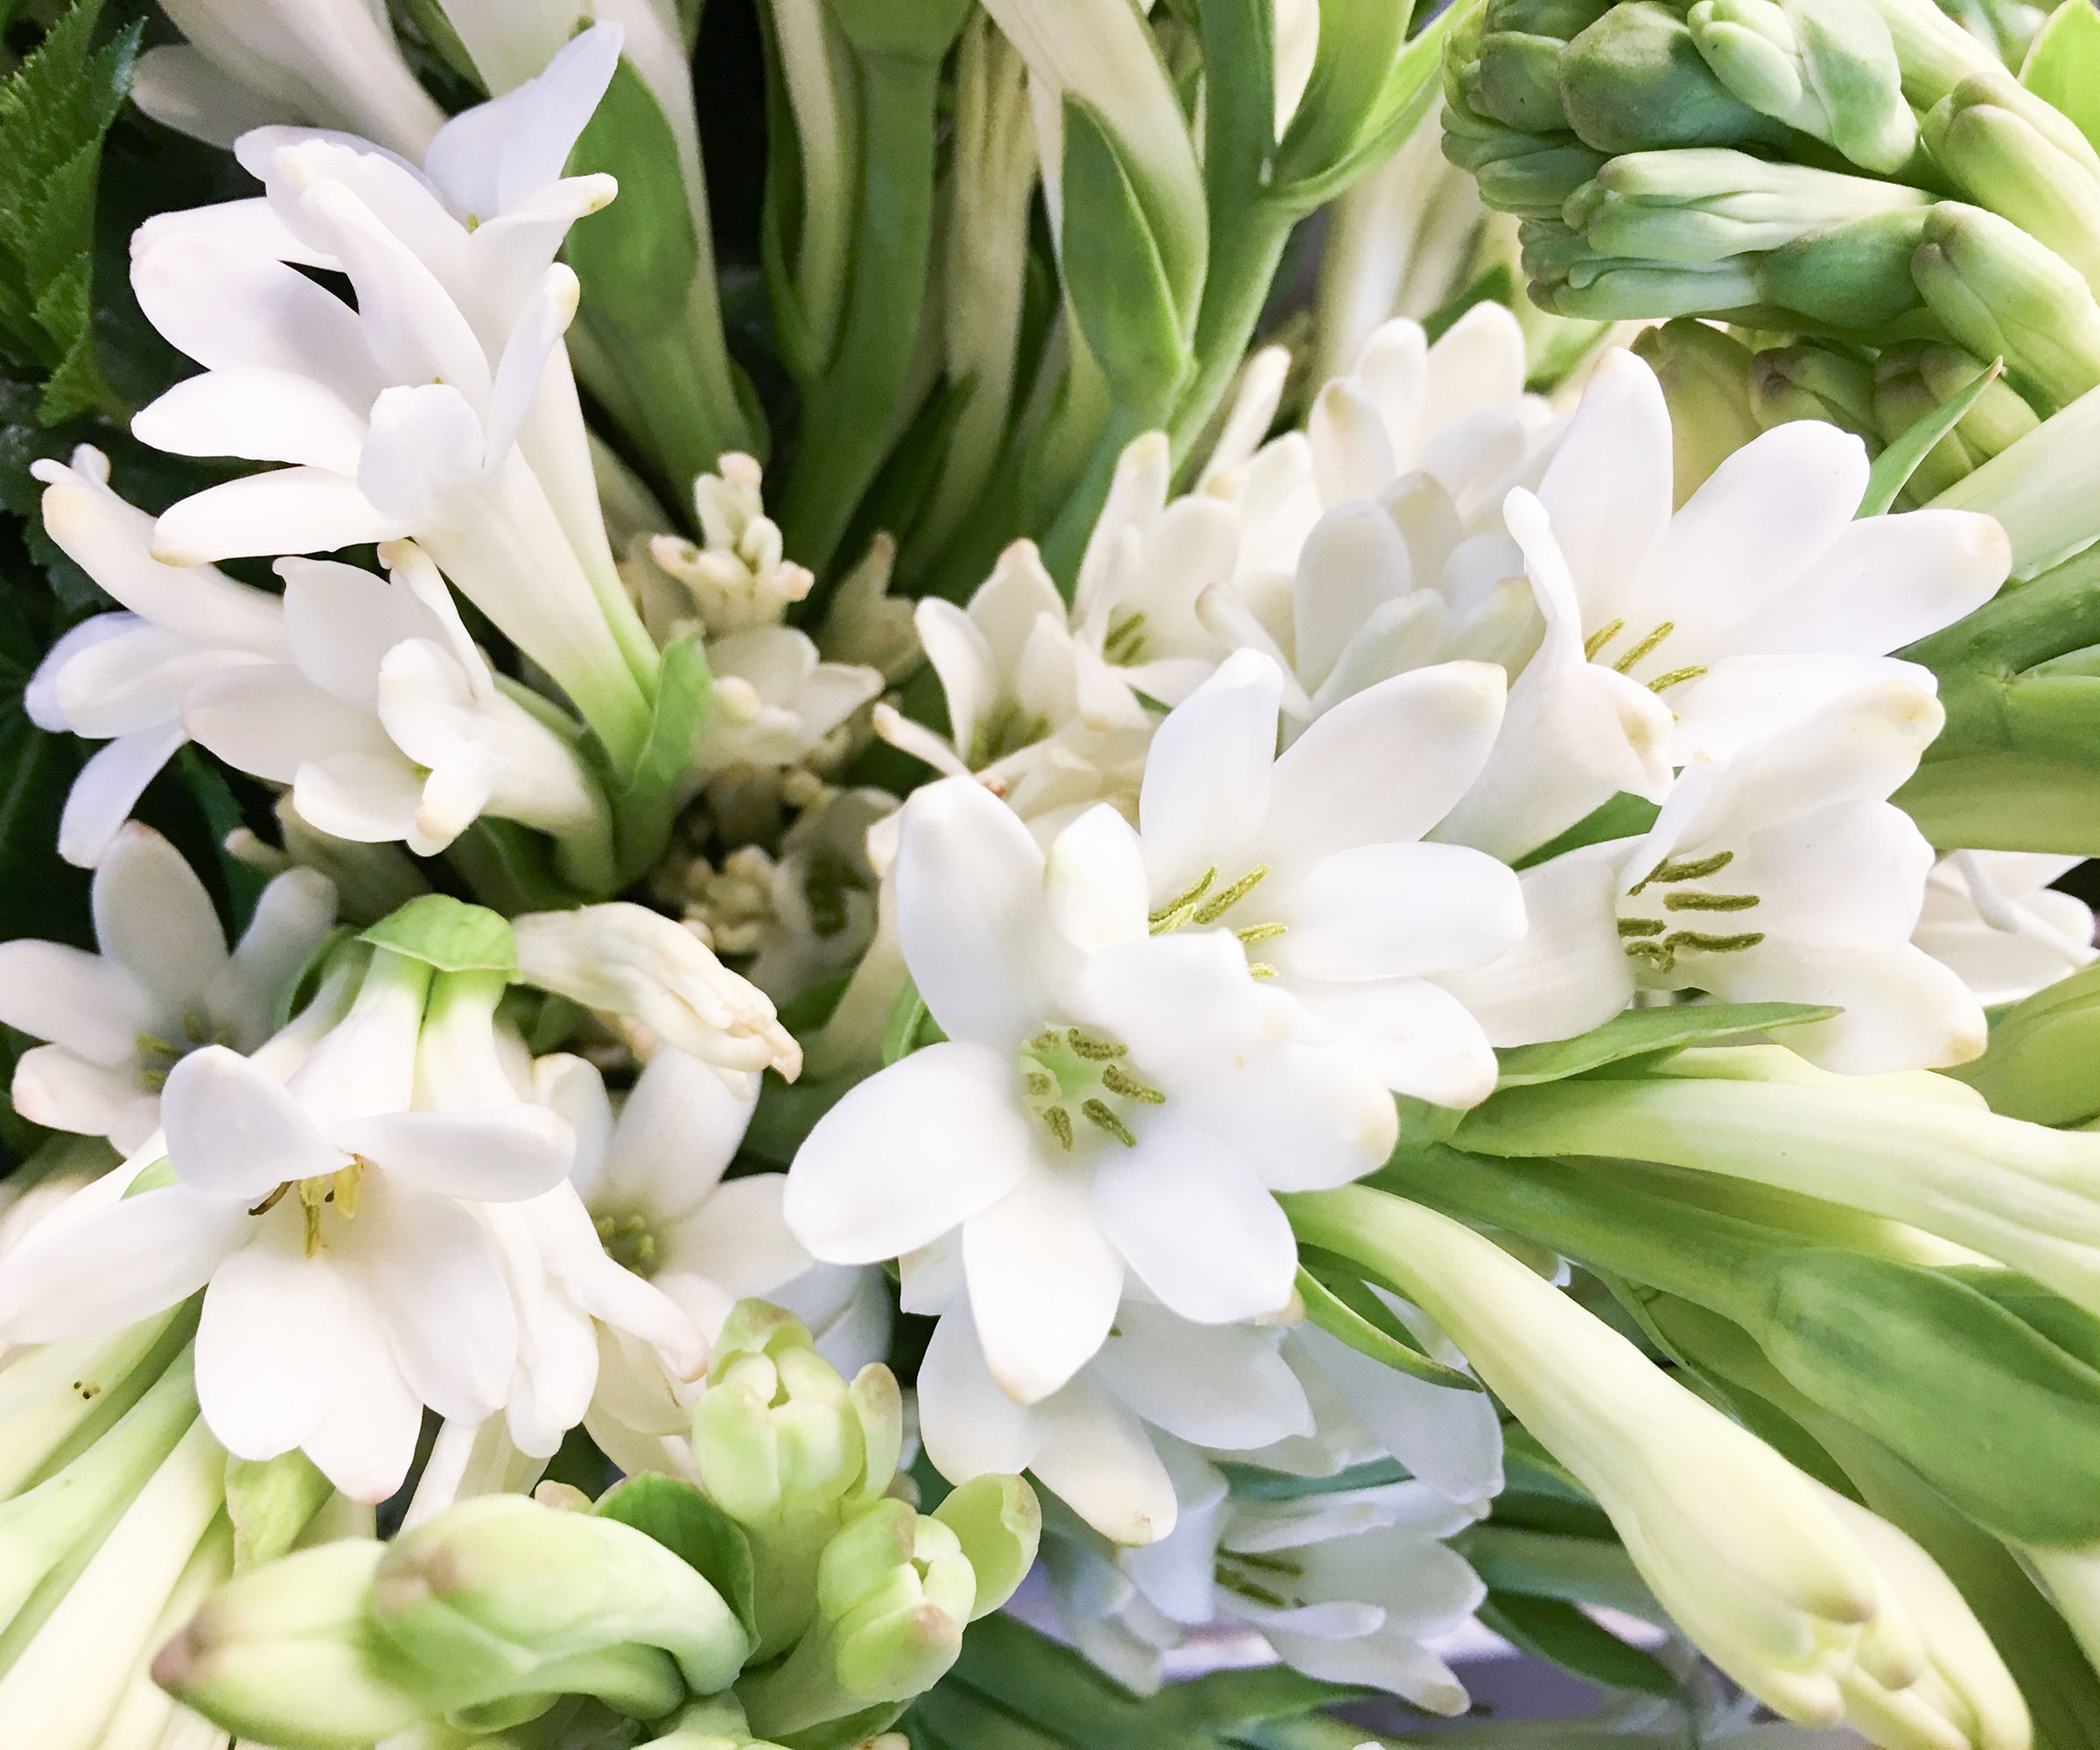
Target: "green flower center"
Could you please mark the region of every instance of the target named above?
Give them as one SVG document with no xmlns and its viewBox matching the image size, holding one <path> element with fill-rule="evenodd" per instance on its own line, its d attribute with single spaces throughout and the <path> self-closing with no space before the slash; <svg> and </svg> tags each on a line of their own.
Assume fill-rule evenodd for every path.
<svg viewBox="0 0 2100 1750">
<path fill-rule="evenodd" d="M 1064 1152 L 1072 1152 L 1083 1124 L 1128 1147 L 1138 1140 L 1129 1121 L 1140 1108 L 1164 1105 L 1167 1096 L 1130 1068 L 1126 1045 L 1073 1027 L 1051 1026 L 1031 1038 L 1018 1054 L 1026 1104 L 1044 1124 Z"/>
</svg>

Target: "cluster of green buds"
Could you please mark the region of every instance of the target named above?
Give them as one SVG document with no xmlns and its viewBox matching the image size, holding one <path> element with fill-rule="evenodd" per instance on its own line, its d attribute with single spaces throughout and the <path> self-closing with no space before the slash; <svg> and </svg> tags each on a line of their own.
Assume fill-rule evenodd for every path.
<svg viewBox="0 0 2100 1750">
<path fill-rule="evenodd" d="M 696 1419 L 694 1446 L 704 1486 L 662 1475 L 633 1476 L 593 1503 L 570 1486 L 543 1483 L 535 1497 L 492 1494 L 452 1506 L 386 1543 L 352 1537 L 242 1572 L 211 1594 L 154 1660 L 153 1678 L 196 1712 L 246 1739 L 288 1750 L 348 1750 L 403 1733 L 430 1747 L 506 1743 L 529 1724 L 534 1743 L 645 1740 L 665 1750 L 832 1750 L 872 1739 L 954 1664 L 967 1623 L 1004 1603 L 1033 1560 L 1040 1524 L 1035 1496 L 1018 1476 L 984 1477 L 954 1492 L 930 1515 L 919 1514 L 897 1469 L 903 1430 L 899 1389 L 886 1368 L 872 1365 L 850 1384 L 816 1354 L 807 1329 L 780 1309 L 748 1300 L 732 1311 Z"/>
<path fill-rule="evenodd" d="M 1897 337 L 1949 341 L 1983 359 L 2005 358 L 2011 383 L 2045 416 L 2100 382 L 2100 154 L 2078 124 L 2009 72 L 1991 47 L 1926 0 L 1697 0 L 1686 8 L 1653 0 L 1490 0 L 1453 35 L 1446 60 L 1446 154 L 1474 172 L 1487 202 L 1521 216 L 1533 298 L 1560 315 L 1609 319 L 1726 314 L 1760 328 L 1842 335 L 1879 345 Z M 2068 7 L 2029 58 L 2029 71 L 2058 72 L 2096 53 L 2085 7 Z"/>
</svg>

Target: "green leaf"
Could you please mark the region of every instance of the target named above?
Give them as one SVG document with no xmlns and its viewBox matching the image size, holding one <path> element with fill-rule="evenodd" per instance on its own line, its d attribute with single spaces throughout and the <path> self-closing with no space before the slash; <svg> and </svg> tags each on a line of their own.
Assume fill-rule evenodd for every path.
<svg viewBox="0 0 2100 1750">
<path fill-rule="evenodd" d="M 226 1480 L 227 1508 L 233 1524 L 234 1567 L 236 1572 L 268 1562 L 287 1553 L 332 1491 L 332 1485 L 303 1452 L 294 1449 L 266 1461 L 229 1460 Z"/>
<path fill-rule="evenodd" d="M 593 1512 L 640 1530 L 674 1552 L 707 1579 L 736 1615 L 755 1644 L 759 1634 L 755 1613 L 755 1566 L 749 1542 L 743 1530 L 699 1489 L 682 1480 L 665 1475 L 644 1474 L 633 1476 L 612 1488 L 595 1505 Z"/>
<path fill-rule="evenodd" d="M 1521 872 L 1577 849 L 1616 839 L 1642 836 L 1651 829 L 1659 812 L 1659 805 L 1630 793 L 1620 792 L 1558 836 L 1517 859 L 1514 866 Z"/>
<path fill-rule="evenodd" d="M 430 893 L 413 900 L 362 933 L 359 941 L 423 962 L 444 973 L 498 972 L 514 977 L 517 965 L 514 936 L 508 922 L 495 912 L 442 894 Z"/>
<path fill-rule="evenodd" d="M 170 1159 L 164 1157 L 149 1166 L 135 1176 L 122 1195 L 125 1199 L 176 1185 L 179 1180 Z"/>
<path fill-rule="evenodd" d="M 232 902 L 234 932 L 245 930 L 269 878 L 262 871 L 233 855 L 225 847 L 229 836 L 246 823 L 224 769 L 187 746 L 177 756 L 176 765 L 181 781 L 200 809 L 217 852 L 218 864 Z"/>
<path fill-rule="evenodd" d="M 678 322 L 702 256 L 682 169 L 676 139 L 661 106 L 630 62 L 620 60 L 606 94 L 570 154 L 569 174 L 610 173 L 619 180 L 620 194 L 608 206 L 576 222 L 569 233 L 565 256 L 582 282 L 584 300 L 593 314 L 625 327 L 645 330 Z"/>
<path fill-rule="evenodd" d="M 1363 1354 L 1391 1368 L 1434 1385 L 1477 1392 L 1484 1389 L 1471 1376 L 1433 1360 L 1395 1339 L 1353 1307 L 1307 1269 L 1300 1267 L 1296 1284 L 1310 1322 Z"/>
<path fill-rule="evenodd" d="M 657 678 L 649 730 L 632 777 L 613 796 L 620 873 L 625 881 L 640 878 L 662 858 L 710 701 L 712 682 L 701 636 L 697 631 L 672 643 L 663 653 Z"/>
<path fill-rule="evenodd" d="M 1561 1600 L 1514 1592 L 1491 1592 L 1478 1613 L 1483 1623 L 1518 1646 L 1582 1676 L 1611 1688 L 1660 1697 L 1676 1697 L 1680 1691 L 1676 1677 L 1654 1657 L 1611 1634 L 1573 1605 Z"/>
<path fill-rule="evenodd" d="M 1802 1004 L 1760 1003 L 1756 1004 L 1697 1004 L 1625 1011 L 1597 1028 L 1572 1039 L 1508 1048 L 1498 1053 L 1502 1066 L 1498 1088 L 1522 1087 L 1563 1080 L 1621 1060 L 1830 1018 L 1838 1010 Z"/>
<path fill-rule="evenodd" d="M 2100 150 L 2100 14 L 2090 0 L 2064 0 L 2037 33 L 2020 74 L 2020 83 L 2068 117 L 2096 148 Z"/>
<path fill-rule="evenodd" d="M 1920 417 L 1872 461 L 1869 481 L 1856 516 L 1860 518 L 1885 514 L 1926 456 L 1956 426 L 2006 367 L 2001 356 L 1971 382 L 1936 410 Z"/>
<path fill-rule="evenodd" d="M 1145 419 L 1162 417 L 1194 365 L 1159 248 L 1135 186 L 1113 140 L 1090 105 L 1068 94 L 1064 101 L 1062 262 L 1066 288 L 1089 350 L 1103 370 L 1118 402 Z"/>
<path fill-rule="evenodd" d="M 1278 179 L 1298 183 L 1327 174 L 1351 158 L 1368 130 L 1376 127 L 1387 82 L 1401 60 L 1413 5 L 1398 0 L 1320 0 L 1315 64 L 1300 102 L 1289 123 L 1278 153 Z"/>
<path fill-rule="evenodd" d="M 886 1068 L 924 1046 L 945 1040 L 946 1035 L 932 1018 L 914 983 L 908 980 L 893 1005 L 880 1045 L 882 1061 Z"/>
</svg>

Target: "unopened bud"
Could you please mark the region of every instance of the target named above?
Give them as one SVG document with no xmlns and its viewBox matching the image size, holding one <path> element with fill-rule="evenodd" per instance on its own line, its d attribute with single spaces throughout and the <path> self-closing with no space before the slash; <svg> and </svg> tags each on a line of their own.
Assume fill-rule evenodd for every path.
<svg viewBox="0 0 2100 1750">
<path fill-rule="evenodd" d="M 957 1487 L 934 1508 L 934 1516 L 955 1531 L 975 1576 L 976 1595 L 969 1614 L 974 1621 L 1005 1604 L 1034 1563 L 1040 1536 L 1042 1511 L 1032 1488 L 1020 1477 L 987 1473 Z"/>
<path fill-rule="evenodd" d="M 2066 262 L 2008 220 L 1974 206 L 1946 201 L 1931 209 L 1911 266 L 1914 280 L 1931 308 L 1957 343 L 1979 358 L 2003 357 L 2017 388 L 2040 410 L 2053 412 L 2100 383 L 2100 309 L 2083 280 Z"/>
<path fill-rule="evenodd" d="M 1463 105 L 1452 104 L 1445 109 L 1443 149 L 1447 160 L 1474 175 L 1484 202 L 1494 208 L 1527 219 L 1558 219 L 1566 200 L 1576 190 L 1592 178 L 1607 160 L 1606 155 L 1564 136 L 1543 136 L 1509 128 L 1470 113 Z"/>
<path fill-rule="evenodd" d="M 1476 112 L 1512 128 L 1539 134 L 1565 131 L 1569 126 L 1560 97 L 1559 58 L 1567 41 L 1603 17 L 1610 0 L 1493 0 L 1483 10 L 1480 36 L 1466 85 L 1466 104 Z"/>
<path fill-rule="evenodd" d="M 1873 410 L 1879 432 L 1891 443 L 1923 417 L 1934 413 L 1985 372 L 1986 366 L 1958 348 L 1908 342 L 1886 350 L 1873 369 Z M 2040 424 L 2035 413 L 2001 377 L 1992 382 L 1961 421 L 1934 446 L 1913 473 L 1908 491 L 1919 502 L 1932 499 Z"/>
<path fill-rule="evenodd" d="M 1750 397 L 1752 411 L 1762 430 L 1802 419 L 1822 420 L 1859 436 L 1873 453 L 1881 447 L 1882 434 L 1876 422 L 1873 369 L 1856 359 L 1825 346 L 1805 342 L 1758 353 L 1753 361 Z"/>
<path fill-rule="evenodd" d="M 1789 133 L 1785 125 L 1757 112 L 1727 88 L 1706 64 L 1684 18 L 1657 0 L 1623 0 L 1568 44 L 1560 59 L 1562 95 L 1570 127 L 1586 144 L 1609 154 L 1674 147 L 1735 144 L 1784 145 Z"/>
<path fill-rule="evenodd" d="M 1654 370 L 1670 410 L 1673 452 L 1673 499 L 1680 507 L 1732 452 L 1758 436 L 1761 429 L 1753 413 L 1750 400 L 1751 352 L 1740 342 L 1708 324 L 1682 318 L 1640 334 L 1632 349 Z"/>
<path fill-rule="evenodd" d="M 1916 148 L 1917 130 L 1913 113 L 1902 95 L 1900 67 L 1886 23 L 1859 0 L 1699 0 L 1689 10 L 1688 26 L 1705 63 L 1733 94 L 1754 109 L 1832 145 L 1852 162 L 1869 170 L 1892 173 L 1903 166 Z"/>
<path fill-rule="evenodd" d="M 1936 161 L 1977 204 L 2010 220 L 2076 268 L 2090 285 L 2100 285 L 2100 178 L 2062 142 L 2063 130 L 2038 121 L 2036 102 L 2009 74 L 1971 74 L 1931 109 L 1924 121 L 1923 136 Z"/>
</svg>

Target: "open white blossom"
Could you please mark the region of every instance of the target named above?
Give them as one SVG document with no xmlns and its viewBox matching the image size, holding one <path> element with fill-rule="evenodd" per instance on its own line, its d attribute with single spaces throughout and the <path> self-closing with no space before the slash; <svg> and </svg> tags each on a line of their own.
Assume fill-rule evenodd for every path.
<svg viewBox="0 0 2100 1750">
<path fill-rule="evenodd" d="M 1042 1399 L 1067 1382 L 1105 1340 L 1130 1275 L 1183 1318 L 1213 1325 L 1282 1311 L 1292 1297 L 1297 1251 L 1271 1191 L 1347 1183 L 1384 1158 L 1396 1132 L 1391 1100 L 1379 1083 L 1308 1041 L 1312 1028 L 1294 999 L 1256 981 L 1238 941 L 1221 930 L 1153 936 L 1137 836 L 1105 808 L 1082 817 L 1045 856 L 1021 821 L 974 781 L 948 779 L 919 790 L 906 805 L 895 875 L 901 949 L 928 1012 L 948 1036 L 854 1087 L 814 1128 L 789 1172 L 788 1225 L 815 1256 L 858 1264 L 900 1256 L 958 1229 L 971 1310 L 992 1376 L 1021 1404 Z"/>
<path fill-rule="evenodd" d="M 2094 916 L 2090 906 L 2070 893 L 2055 891 L 2052 885 L 2085 860 L 2076 856 L 1964 850 L 1954 851 L 1936 863 L 1926 882 L 1923 904 L 1912 942 L 1957 974 L 1985 1006 L 2017 1001 L 2094 961 Z"/>
<path fill-rule="evenodd" d="M 125 827 L 96 871 L 91 892 L 100 956 L 60 943 L 27 939 L 0 943 L 0 1021 L 49 1042 L 24 1053 L 16 1065 L 10 1098 L 22 1116 L 48 1128 L 106 1137 L 122 1152 L 137 1148 L 159 1127 L 160 1095 L 172 1069 L 190 1054 L 210 1044 L 252 1051 L 271 1033 L 277 1004 L 334 921 L 336 895 L 326 878 L 311 871 L 288 870 L 263 889 L 251 920 L 231 955 L 209 895 L 186 861 L 158 833 L 135 822 Z"/>
</svg>

